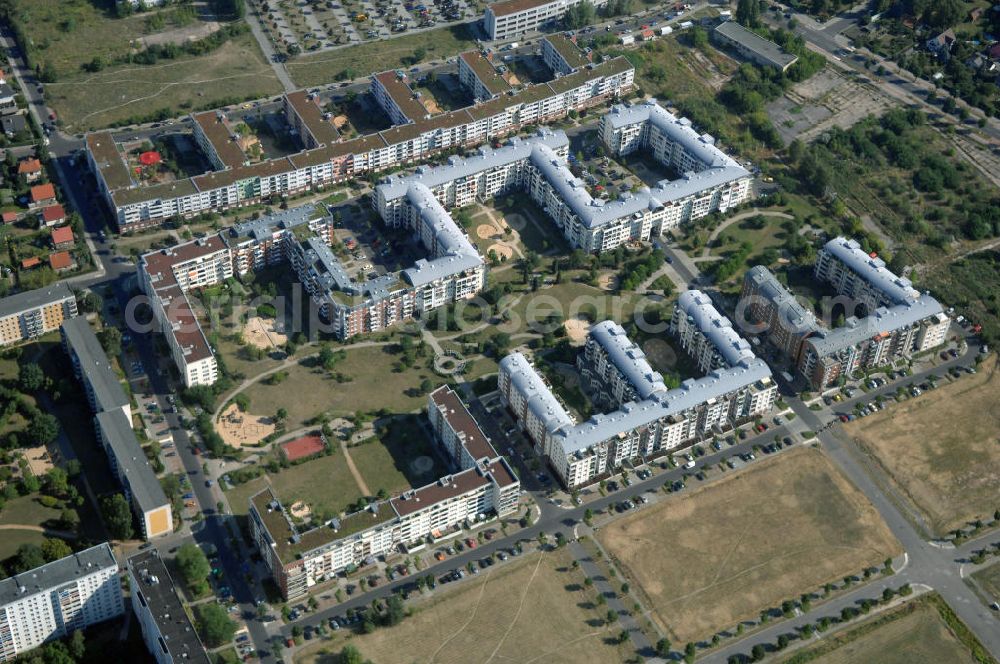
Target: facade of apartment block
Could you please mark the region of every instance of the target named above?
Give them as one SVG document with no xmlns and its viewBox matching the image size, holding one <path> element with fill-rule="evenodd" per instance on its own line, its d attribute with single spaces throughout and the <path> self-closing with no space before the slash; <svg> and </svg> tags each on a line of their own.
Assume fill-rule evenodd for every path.
<svg viewBox="0 0 1000 664">
<path fill-rule="evenodd" d="M 286 599 L 291 600 L 304 596 L 315 586 L 330 580 L 343 571 L 370 564 L 375 557 L 405 550 L 407 545 L 448 536 L 461 524 L 479 522 L 494 516 L 500 517 L 516 512 L 520 486 L 515 474 L 503 457 L 496 454 L 482 430 L 455 393 L 445 386 L 432 393 L 428 404 L 428 416 L 437 435 L 437 441 L 455 468 L 434 483 L 404 493 L 388 500 L 370 504 L 367 508 L 305 529 L 295 525 L 272 490 L 266 489 L 250 499 L 249 520 L 251 536 Z"/>
<path fill-rule="evenodd" d="M 73 631 L 116 618 L 124 613 L 124 603 L 117 562 L 108 543 L 103 543 L 0 581 L 0 662 L 12 661 L 20 654 L 42 645 L 46 641 L 70 636 Z"/>
<path fill-rule="evenodd" d="M 64 321 L 78 315 L 76 297 L 64 282 L 59 282 L 47 287 L 17 294 L 0 299 L 0 346 L 12 344 L 36 338 L 58 329 Z"/>
</svg>

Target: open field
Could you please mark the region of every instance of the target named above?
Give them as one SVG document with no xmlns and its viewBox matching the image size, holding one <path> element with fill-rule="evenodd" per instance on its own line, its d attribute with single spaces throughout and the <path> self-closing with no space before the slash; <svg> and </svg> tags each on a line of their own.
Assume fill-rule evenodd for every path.
<svg viewBox="0 0 1000 664">
<path fill-rule="evenodd" d="M 238 486 L 226 493 L 234 514 L 247 514 L 249 497 L 271 484 L 283 505 L 289 506 L 301 499 L 314 511 L 328 511 L 335 514 L 344 511 L 347 506 L 361 498 L 361 493 L 348 468 L 343 455 L 338 452 L 328 456 L 321 456 L 283 470 L 276 474 L 267 473 L 262 477 Z"/>
<path fill-rule="evenodd" d="M 346 349 L 346 358 L 336 364 L 335 371 L 351 378 L 350 382 L 338 383 L 330 373 L 319 368 L 299 364 L 289 368 L 287 378 L 276 386 L 258 382 L 245 390 L 252 404 L 267 404 L 269 409 L 285 408 L 288 413 L 287 427 L 290 431 L 306 425 L 306 421 L 325 411 L 335 416 L 353 414 L 358 411 L 381 408 L 394 412 L 407 412 L 423 407 L 425 396 L 410 396 L 424 378 L 433 378 L 431 370 L 423 368 L 410 369 L 400 373 L 393 373 L 393 363 L 399 358 L 387 352 L 385 347 Z M 386 376 L 392 376 L 392 390 L 386 390 Z"/>
<path fill-rule="evenodd" d="M 35 526 L 59 529 L 58 523 L 61 513 L 61 509 L 46 507 L 38 502 L 38 495 L 16 497 L 6 502 L 0 516 L 0 525 L 14 525 Z M 4 537 L 9 537 L 10 533 L 6 533 Z"/>
<path fill-rule="evenodd" d="M 24 544 L 30 544 L 41 545 L 46 538 L 44 534 L 40 532 L 27 530 L 16 530 L 14 531 L 4 531 L 4 535 L 0 540 L 0 561 L 4 561 L 16 554 L 19 547 Z"/>
<path fill-rule="evenodd" d="M 741 620 L 758 618 L 759 612 L 871 566 L 880 566 L 885 559 L 898 554 L 900 547 L 867 499 L 836 470 L 819 449 L 804 447 L 753 466 L 679 498 L 668 500 L 605 527 L 598 537 L 643 594 L 652 619 L 663 625 L 675 642 L 695 641 L 736 625 Z"/>
<path fill-rule="evenodd" d="M 81 72 L 60 77 L 56 82 L 46 85 L 46 99 L 57 111 L 67 129 L 76 132 L 105 127 L 131 118 L 148 116 L 162 109 L 168 109 L 167 117 L 202 108 L 211 108 L 237 100 L 265 97 L 279 93 L 282 89 L 270 66 L 266 63 L 253 36 L 247 33 L 238 36 L 208 54 L 196 58 L 184 57 L 148 66 L 123 65 L 107 68 L 95 74 Z"/>
<path fill-rule="evenodd" d="M 443 60 L 456 55 L 462 51 L 476 48 L 476 43 L 464 25 L 459 25 L 414 33 L 386 41 L 374 41 L 310 56 L 297 57 L 288 61 L 286 67 L 296 84 L 303 87 L 328 84 L 332 81 L 360 77 L 371 73 L 402 67 L 406 68 L 418 63 L 413 57 L 417 50 L 424 50 L 424 56 L 419 62 Z"/>
<path fill-rule="evenodd" d="M 434 455 L 432 444 L 425 431 L 426 419 L 422 414 L 396 417 L 386 424 L 386 431 L 370 442 L 350 448 L 350 455 L 360 473 L 371 490 L 376 492 L 383 488 L 392 495 L 436 481 L 444 472 Z"/>
<path fill-rule="evenodd" d="M 840 633 L 826 637 L 820 645 L 807 648 L 778 661 L 782 664 L 803 664 L 808 661 L 817 664 L 851 664 L 857 662 L 877 662 L 881 664 L 911 664 L 917 662 L 947 662 L 951 664 L 972 664 L 977 661 L 970 652 L 948 627 L 937 608 L 938 598 L 920 597 Z"/>
<path fill-rule="evenodd" d="M 990 515 L 999 507 L 997 496 L 1000 489 L 1000 446 L 997 439 L 1000 426 L 1000 379 L 995 355 L 980 365 L 979 373 L 940 387 L 932 393 L 911 399 L 870 417 L 847 425 L 844 430 L 875 458 L 901 492 L 907 496 L 924 516 L 936 535 L 941 535 L 979 517 Z"/>
<path fill-rule="evenodd" d="M 570 558 L 564 548 L 549 553 L 526 555 L 516 562 L 490 568 L 476 579 L 463 582 L 458 590 L 441 594 L 426 605 L 417 607 L 414 614 L 395 627 L 378 629 L 373 634 L 347 637 L 337 633 L 333 640 L 305 650 L 296 660 L 296 664 L 334 664 L 345 641 L 354 644 L 368 660 L 375 662 L 462 664 L 470 662 L 537 662 L 575 664 L 604 664 L 624 661 L 632 654 L 625 646 L 611 645 L 608 640 L 618 635 L 618 625 L 606 626 L 602 620 L 607 608 L 595 605 L 596 591 L 585 588 L 583 572 L 569 568 Z"/>
</svg>

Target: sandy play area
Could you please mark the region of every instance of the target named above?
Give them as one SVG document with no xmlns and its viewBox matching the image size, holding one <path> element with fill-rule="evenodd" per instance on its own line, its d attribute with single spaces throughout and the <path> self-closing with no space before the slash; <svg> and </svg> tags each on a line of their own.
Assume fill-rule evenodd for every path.
<svg viewBox="0 0 1000 664">
<path fill-rule="evenodd" d="M 618 277 L 614 274 L 607 274 L 599 276 L 598 285 L 601 289 L 608 291 L 614 290 L 617 286 L 618 282 Z"/>
<path fill-rule="evenodd" d="M 476 232 L 478 237 L 481 239 L 487 239 L 496 238 L 500 234 L 494 225 L 490 224 L 480 224 L 477 228 Z"/>
<path fill-rule="evenodd" d="M 306 519 L 311 513 L 311 509 L 307 504 L 300 500 L 292 504 L 289 509 L 291 516 L 295 518 Z"/>
<path fill-rule="evenodd" d="M 577 318 L 568 320 L 564 322 L 564 327 L 566 331 L 567 337 L 573 345 L 584 345 L 586 341 L 586 337 L 590 326 L 590 322 L 584 319 Z"/>
<path fill-rule="evenodd" d="M 53 463 L 46 447 L 44 446 L 23 448 L 22 452 L 28 464 L 31 471 L 36 477 L 40 477 L 46 473 L 53 467 Z"/>
<path fill-rule="evenodd" d="M 236 404 L 232 404 L 222 412 L 216 425 L 217 430 L 226 444 L 236 448 L 247 445 L 255 445 L 275 431 L 275 426 L 270 417 L 258 416 L 248 413 L 241 412 Z"/>
<path fill-rule="evenodd" d="M 284 345 L 288 340 L 286 335 L 274 330 L 275 319 L 266 319 L 258 317 L 251 317 L 247 322 L 243 331 L 243 335 L 246 342 L 258 348 L 269 349 Z"/>
<path fill-rule="evenodd" d="M 512 258 L 514 253 L 512 248 L 504 244 L 495 243 L 490 246 L 487 251 L 488 256 L 491 251 L 496 254 L 497 258 L 504 260 L 508 260 Z"/>
</svg>

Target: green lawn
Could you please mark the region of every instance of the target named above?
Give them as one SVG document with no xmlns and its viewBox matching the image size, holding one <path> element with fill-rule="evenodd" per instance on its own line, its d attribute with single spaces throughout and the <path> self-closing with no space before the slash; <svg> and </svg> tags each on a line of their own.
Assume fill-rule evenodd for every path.
<svg viewBox="0 0 1000 664">
<path fill-rule="evenodd" d="M 337 513 L 344 511 L 347 506 L 360 498 L 361 494 L 346 464 L 343 455 L 339 451 L 329 456 L 321 456 L 298 465 L 294 465 L 276 474 L 267 474 L 227 492 L 227 497 L 234 514 L 243 515 L 248 512 L 248 498 L 266 487 L 269 481 L 282 503 L 286 508 L 301 499 L 314 508 Z"/>
<path fill-rule="evenodd" d="M 208 54 L 197 57 L 185 56 L 169 62 L 146 67 L 124 66 L 109 67 L 96 74 L 79 72 L 66 75 L 46 86 L 46 99 L 57 111 L 67 129 L 74 132 L 90 130 L 150 117 L 154 113 L 164 110 L 167 117 L 179 115 L 192 110 L 213 108 L 240 100 L 267 97 L 281 92 L 282 88 L 269 64 L 265 61 L 253 36 L 247 33 L 238 36 Z"/>
<path fill-rule="evenodd" d="M 391 412 L 410 412 L 423 406 L 425 397 L 414 392 L 425 377 L 434 380 L 434 374 L 428 369 L 421 367 L 407 370 L 401 373 L 394 373 L 393 366 L 398 357 L 387 352 L 385 347 L 347 349 L 347 357 L 336 365 L 335 371 L 352 379 L 348 382 L 338 383 L 327 371 L 302 364 L 289 368 L 287 379 L 275 386 L 257 383 L 244 390 L 254 405 L 268 404 L 268 413 L 283 407 L 288 411 L 288 430 L 306 426 L 307 421 L 324 411 L 334 415 L 351 415 L 360 411 L 385 409 Z"/>
<path fill-rule="evenodd" d="M 18 530 L 14 531 L 4 531 L 3 536 L 0 540 L 0 561 L 5 561 L 16 554 L 18 547 L 24 544 L 31 544 L 40 545 L 46 539 L 44 534 L 36 531 Z"/>
<path fill-rule="evenodd" d="M 285 66 L 297 84 L 304 87 L 329 83 L 336 79 L 361 77 L 373 73 L 402 67 L 407 68 L 417 63 L 410 60 L 420 48 L 425 52 L 420 61 L 442 60 L 456 55 L 462 51 L 476 48 L 476 43 L 464 25 L 420 32 L 388 40 L 374 41 L 318 54 L 304 56 L 292 59 Z"/>
<path fill-rule="evenodd" d="M 422 414 L 394 417 L 386 426 L 386 433 L 370 442 L 350 448 L 350 454 L 356 466 L 371 490 L 375 492 L 382 488 L 391 494 L 398 494 L 410 488 L 415 488 L 435 481 L 443 472 L 434 455 L 433 442 L 429 439 L 425 429 L 426 419 Z M 413 461 L 421 457 L 428 457 L 435 462 L 425 470 L 414 467 Z"/>
<path fill-rule="evenodd" d="M 43 506 L 38 500 L 38 495 L 16 497 L 6 502 L 0 514 L 0 525 L 23 525 L 59 528 L 58 522 L 62 510 Z M 22 531 L 5 531 L 7 534 Z"/>
</svg>

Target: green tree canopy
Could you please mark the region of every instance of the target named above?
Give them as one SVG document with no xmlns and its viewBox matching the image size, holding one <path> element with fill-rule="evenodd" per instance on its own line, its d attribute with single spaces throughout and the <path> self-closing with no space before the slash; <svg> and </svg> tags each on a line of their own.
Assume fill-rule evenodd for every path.
<svg viewBox="0 0 1000 664">
<path fill-rule="evenodd" d="M 109 531 L 114 539 L 125 540 L 130 539 L 133 535 L 132 513 L 128 502 L 122 494 L 117 493 L 102 498 L 100 502 L 102 516 Z"/>
</svg>

